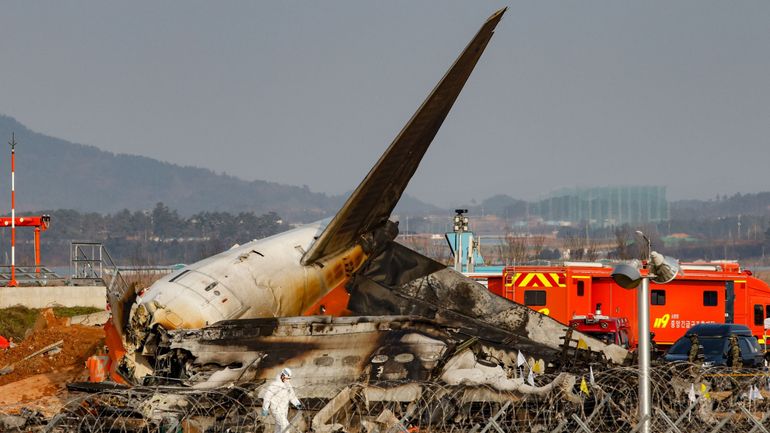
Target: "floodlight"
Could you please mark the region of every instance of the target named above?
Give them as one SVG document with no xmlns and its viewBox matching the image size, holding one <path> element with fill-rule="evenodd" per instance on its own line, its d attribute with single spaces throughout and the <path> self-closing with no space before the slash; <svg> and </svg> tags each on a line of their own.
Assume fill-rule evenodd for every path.
<svg viewBox="0 0 770 433">
<path fill-rule="evenodd" d="M 668 256 L 663 256 L 662 254 L 652 251 L 650 254 L 651 261 L 650 265 L 651 277 L 652 281 L 658 284 L 664 284 L 671 281 L 680 273 L 681 269 L 678 260 Z"/>
<path fill-rule="evenodd" d="M 646 256 L 645 256 L 648 261 L 649 261 L 651 252 L 651 242 L 649 238 L 642 232 L 636 229 L 635 234 L 640 237 L 643 238 L 647 245 Z"/>
<path fill-rule="evenodd" d="M 637 287 L 641 281 L 642 278 L 637 265 L 634 265 L 626 263 L 621 263 L 614 267 L 611 274 L 612 279 L 621 287 L 627 289 L 633 289 Z"/>
</svg>

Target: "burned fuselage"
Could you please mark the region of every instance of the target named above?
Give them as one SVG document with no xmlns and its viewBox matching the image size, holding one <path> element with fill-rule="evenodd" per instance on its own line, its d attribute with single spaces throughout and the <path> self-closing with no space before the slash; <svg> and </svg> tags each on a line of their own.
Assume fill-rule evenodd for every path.
<svg viewBox="0 0 770 433">
<path fill-rule="evenodd" d="M 296 388 L 308 390 L 302 395 L 309 397 L 327 397 L 330 390 L 338 390 L 340 385 L 362 380 L 426 380 L 434 378 L 441 361 L 460 343 L 470 338 L 451 329 L 418 317 L 397 316 L 347 317 L 310 316 L 302 317 L 250 319 L 221 322 L 201 329 L 169 331 L 159 344 L 158 359 L 169 368 L 155 368 L 156 380 L 202 387 L 216 387 L 226 383 L 249 382 L 272 379 L 283 368 L 288 366 L 294 371 Z"/>
<path fill-rule="evenodd" d="M 225 321 L 199 329 L 169 331 L 162 335 L 157 348 L 154 375 L 149 383 L 168 385 L 186 385 L 199 388 L 215 388 L 238 383 L 259 383 L 271 379 L 286 366 L 290 367 L 296 375 L 293 384 L 302 398 L 327 398 L 343 386 L 358 382 L 373 383 L 415 381 L 430 381 L 486 383 L 496 388 L 508 390 L 517 389 L 524 385 L 523 378 L 517 376 L 517 357 L 522 345 L 511 344 L 512 341 L 527 341 L 514 333 L 488 326 L 458 326 L 417 316 L 361 316 L 349 317 L 309 316 L 303 317 L 251 319 Z M 526 347 L 549 360 L 556 360 L 563 350 L 529 341 Z M 592 352 L 595 360 L 604 359 L 602 352 Z"/>
<path fill-rule="evenodd" d="M 326 257 L 312 266 L 302 266 L 298 263 L 304 252 L 328 221 L 309 225 L 262 240 L 247 243 L 186 267 L 158 281 L 136 298 L 121 329 L 127 354 L 122 361 L 121 372 L 136 380 L 152 372 L 154 352 L 160 331 L 178 329 L 196 329 L 222 320 L 294 316 L 300 315 L 322 296 L 351 277 L 362 266 L 369 252 L 377 247 L 377 236 L 394 236 L 398 233 L 393 223 L 385 224 L 368 242 L 361 242 L 339 253 Z M 118 294 L 110 298 L 113 311 L 125 310 Z"/>
<path fill-rule="evenodd" d="M 399 286 L 388 286 L 385 278 L 376 282 L 368 277 L 371 269 L 367 267 L 349 283 L 352 289 L 350 307 L 357 316 L 345 317 L 318 316 L 225 320 L 202 328 L 169 330 L 157 326 L 145 342 L 143 357 L 154 372 L 142 382 L 214 388 L 233 383 L 253 382 L 272 378 L 284 367 L 291 367 L 297 374 L 299 385 L 308 385 L 305 397 L 322 397 L 340 386 L 360 381 L 424 381 L 466 374 L 446 370 L 448 365 L 457 365 L 456 357 L 464 351 L 470 352 L 473 363 L 490 367 L 484 374 L 495 379 L 494 383 L 504 383 L 516 369 L 518 353 L 523 352 L 544 361 L 551 369 L 565 367 L 574 357 L 575 348 L 566 339 L 583 340 L 587 346 L 582 360 L 622 363 L 627 355 L 625 349 L 589 338 L 548 317 L 490 293 L 481 285 L 451 270 L 443 269 Z M 405 267 L 405 274 L 414 269 Z M 370 262 L 381 266 L 380 260 Z"/>
</svg>

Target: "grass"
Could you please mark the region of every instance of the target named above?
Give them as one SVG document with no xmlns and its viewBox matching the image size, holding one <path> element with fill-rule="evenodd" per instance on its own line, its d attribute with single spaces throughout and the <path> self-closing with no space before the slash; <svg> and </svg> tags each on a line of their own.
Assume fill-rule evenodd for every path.
<svg viewBox="0 0 770 433">
<path fill-rule="evenodd" d="M 35 322 L 39 314 L 38 310 L 24 307 L 12 307 L 0 310 L 0 334 L 8 339 L 12 338 L 17 341 L 22 339 L 27 329 L 31 328 Z"/>
<path fill-rule="evenodd" d="M 56 317 L 71 317 L 81 315 L 90 314 L 102 311 L 104 310 L 100 308 L 79 306 L 73 307 L 54 307 L 53 309 Z"/>
<path fill-rule="evenodd" d="M 11 308 L 0 309 L 0 335 L 8 338 L 12 337 L 16 341 L 22 340 L 27 330 L 33 326 L 39 315 L 40 309 L 32 309 L 21 306 L 9 307 Z M 102 311 L 101 309 L 92 307 L 81 307 L 53 307 L 54 313 L 58 317 L 69 317 Z"/>
</svg>

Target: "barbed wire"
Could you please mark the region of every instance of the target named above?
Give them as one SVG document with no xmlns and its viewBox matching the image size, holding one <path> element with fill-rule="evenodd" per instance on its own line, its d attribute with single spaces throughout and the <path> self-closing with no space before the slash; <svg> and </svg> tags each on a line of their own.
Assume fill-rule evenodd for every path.
<svg viewBox="0 0 770 433">
<path fill-rule="evenodd" d="M 535 376 L 535 387 L 523 387 L 515 391 L 500 391 L 492 385 L 459 384 L 449 385 L 437 382 L 401 382 L 353 383 L 339 388 L 327 398 L 303 398 L 304 411 L 289 413 L 292 431 L 401 433 L 406 432 L 560 432 L 610 432 L 631 431 L 638 425 L 638 369 L 626 367 L 604 369 L 594 364 L 592 384 L 589 371 L 574 371 L 567 375 L 547 374 Z M 233 387 L 205 390 L 177 387 L 139 387 L 126 390 L 112 390 L 79 396 L 71 401 L 44 429 L 48 432 L 167 432 L 186 431 L 224 433 L 273 431 L 273 418 L 260 416 L 261 406 L 260 387 Z M 656 365 L 651 370 L 653 413 L 651 424 L 653 432 L 682 431 L 749 432 L 770 429 L 770 396 L 767 371 L 718 367 L 704 367 L 686 363 Z M 299 395 L 310 394 L 301 387 L 296 389 Z"/>
</svg>

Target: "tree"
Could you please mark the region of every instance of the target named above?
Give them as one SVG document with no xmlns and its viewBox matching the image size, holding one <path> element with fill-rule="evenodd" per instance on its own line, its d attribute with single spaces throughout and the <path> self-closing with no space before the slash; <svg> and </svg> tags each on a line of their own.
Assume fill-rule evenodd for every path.
<svg viewBox="0 0 770 433">
<path fill-rule="evenodd" d="M 563 241 L 563 245 L 565 249 L 569 252 L 569 259 L 574 260 L 583 260 L 585 253 L 586 241 L 584 237 L 580 235 L 574 234 L 569 234 Z"/>
<path fill-rule="evenodd" d="M 507 233 L 504 243 L 500 244 L 500 253 L 501 261 L 507 264 L 526 262 L 528 256 L 528 243 L 526 237 L 516 236 L 511 233 Z"/>
<path fill-rule="evenodd" d="M 176 210 L 171 210 L 161 202 L 158 202 L 152 213 L 152 222 L 153 234 L 161 239 L 173 237 L 177 236 L 180 232 L 183 224 Z"/>
<path fill-rule="evenodd" d="M 536 259 L 540 258 L 540 256 L 543 250 L 545 242 L 545 236 L 539 235 L 538 236 L 534 236 L 530 238 L 531 244 L 531 258 Z"/>
<path fill-rule="evenodd" d="M 615 237 L 617 259 L 618 258 L 622 260 L 627 260 L 631 258 L 630 250 L 629 246 L 631 237 L 630 233 L 630 229 L 628 225 L 624 225 L 615 229 L 614 233 Z"/>
<path fill-rule="evenodd" d="M 587 246 L 585 250 L 585 255 L 586 260 L 591 261 L 596 261 L 599 257 L 599 253 L 597 243 L 595 239 L 589 237 Z"/>
<path fill-rule="evenodd" d="M 228 213 L 200 214 L 187 219 L 179 216 L 176 210 L 171 210 L 161 202 L 151 211 L 136 211 L 122 210 L 112 215 L 103 215 L 96 213 L 83 213 L 73 210 L 47 210 L 29 213 L 51 215 L 52 222 L 49 228 L 43 235 L 43 264 L 49 266 L 61 266 L 68 263 L 71 241 L 102 242 L 112 257 L 118 264 L 132 265 L 190 263 L 220 252 L 236 243 L 243 243 L 275 234 L 286 229 L 275 212 L 259 215 L 249 212 L 233 215 Z M 24 264 L 32 259 L 32 231 L 19 231 L 17 242 L 18 264 Z M 0 231 L 0 241 L 7 238 Z"/>
</svg>

